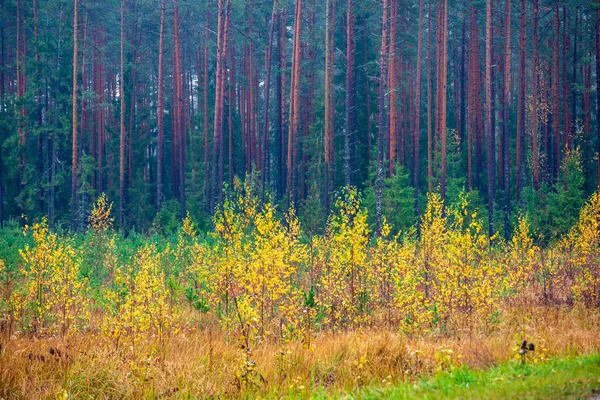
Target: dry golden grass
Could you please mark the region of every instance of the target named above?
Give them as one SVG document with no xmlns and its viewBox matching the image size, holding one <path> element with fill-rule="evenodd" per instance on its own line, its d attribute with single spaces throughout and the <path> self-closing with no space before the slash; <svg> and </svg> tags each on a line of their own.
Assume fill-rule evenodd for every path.
<svg viewBox="0 0 600 400">
<path fill-rule="evenodd" d="M 600 349 L 600 311 L 581 308 L 538 307 L 521 310 L 505 310 L 501 321 L 489 332 L 460 332 L 449 335 L 430 334 L 416 337 L 405 337 L 386 329 L 371 328 L 363 331 L 315 334 L 309 348 L 296 340 L 287 344 L 263 343 L 247 354 L 238 345 L 239 340 L 227 337 L 217 329 L 183 330 L 173 337 L 165 357 L 157 356 L 150 341 L 137 347 L 115 350 L 114 343 L 105 341 L 100 335 L 89 333 L 67 338 L 35 338 L 15 336 L 2 342 L 0 361 L 0 398 L 53 398 L 66 396 L 70 398 L 227 397 L 279 397 L 285 393 L 303 397 L 322 391 L 330 393 L 354 389 L 361 386 L 386 386 L 402 380 L 412 380 L 460 364 L 473 368 L 487 368 L 515 357 L 516 335 L 536 343 L 536 350 L 527 362 L 539 362 L 553 356 L 569 356 L 591 353 Z"/>
</svg>

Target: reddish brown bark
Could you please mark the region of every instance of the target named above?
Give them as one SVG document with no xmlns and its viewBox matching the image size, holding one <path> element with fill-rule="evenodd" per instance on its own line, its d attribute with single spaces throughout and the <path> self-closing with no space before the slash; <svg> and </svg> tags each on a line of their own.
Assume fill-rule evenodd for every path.
<svg viewBox="0 0 600 400">
<path fill-rule="evenodd" d="M 380 58 L 379 100 L 378 131 L 378 158 L 376 184 L 376 230 L 377 234 L 381 234 L 383 223 L 382 207 L 383 189 L 384 167 L 384 144 L 386 129 L 386 93 L 387 71 L 387 43 L 388 21 L 388 0 L 383 0 L 382 27 L 382 40 Z"/>
<path fill-rule="evenodd" d="M 177 171 L 178 187 L 179 191 L 180 213 L 180 218 L 185 218 L 186 203 L 185 202 L 185 139 L 186 135 L 185 130 L 185 122 L 182 79 L 180 38 L 179 27 L 179 21 L 178 0 L 174 0 L 174 18 L 173 22 L 174 36 L 175 67 L 174 82 L 174 87 L 176 95 L 176 100 L 174 120 L 174 124 L 176 128 L 177 134 L 176 138 L 177 144 L 176 162 L 178 166 Z"/>
<path fill-rule="evenodd" d="M 396 153 L 398 130 L 397 124 L 398 120 L 397 101 L 398 103 L 397 89 L 397 83 L 396 46 L 396 40 L 398 20 L 398 1 L 391 0 L 390 4 L 389 41 L 388 68 L 389 106 L 389 115 L 388 156 L 388 176 L 392 176 L 395 170 L 396 158 Z"/>
<path fill-rule="evenodd" d="M 600 8 L 598 8 L 596 12 L 595 40 L 596 62 L 596 79 L 597 101 L 597 121 L 600 121 Z M 598 154 L 600 155 L 600 124 L 598 124 L 597 131 L 597 146 Z M 600 156 L 598 158 L 598 190 L 600 190 Z M 596 0 L 598 1 L 596 3 L 600 5 L 600 0 Z"/>
<path fill-rule="evenodd" d="M 274 35 L 275 20 L 277 9 L 278 0 L 274 0 L 269 27 L 269 41 L 267 49 L 265 65 L 266 74 L 264 88 L 264 99 L 265 103 L 263 113 L 263 141 L 264 145 L 262 170 L 263 194 L 266 185 L 269 181 L 269 162 L 270 146 L 269 115 L 271 76 L 272 54 Z"/>
<path fill-rule="evenodd" d="M 441 138 L 441 196 L 445 201 L 447 185 L 447 151 L 446 122 L 447 88 L 447 55 L 448 33 L 447 21 L 448 19 L 448 0 L 442 0 L 440 4 L 441 18 L 441 43 L 440 72 L 441 74 L 438 78 L 440 85 L 440 110 L 439 114 L 440 118 L 440 122 L 439 126 Z"/>
<path fill-rule="evenodd" d="M 325 50 L 325 86 L 324 103 L 325 108 L 324 113 L 324 192 L 323 196 L 324 200 L 324 207 L 325 217 L 327 217 L 329 210 L 330 184 L 330 151 L 331 119 L 331 89 L 332 67 L 331 63 L 332 31 L 331 10 L 332 4 L 332 0 L 326 0 L 326 7 Z"/>
<path fill-rule="evenodd" d="M 499 163 L 501 160 L 501 181 L 503 186 L 504 204 L 504 233 L 507 240 L 510 236 L 510 178 L 509 174 L 510 146 L 510 130 L 509 126 L 510 118 L 509 110 L 510 104 L 510 96 L 511 48 L 511 0 L 506 0 L 505 7 L 504 51 L 503 92 L 503 112 L 502 119 L 503 123 L 502 144 L 502 150 L 499 154 Z"/>
<path fill-rule="evenodd" d="M 71 180 L 71 225 L 73 229 L 76 229 L 76 203 L 77 181 L 77 168 L 78 156 L 77 152 L 78 140 L 77 136 L 78 134 L 77 124 L 78 126 L 77 103 L 78 79 L 78 0 L 74 0 L 74 6 L 73 29 L 73 67 L 72 100 L 72 157 Z M 20 24 L 19 17 L 16 23 Z M 17 50 L 17 58 L 19 52 Z M 20 0 L 19 1 L 19 9 L 20 7 Z"/>
<path fill-rule="evenodd" d="M 489 232 L 490 238 L 494 233 L 494 225 L 495 169 L 495 153 L 493 137 L 492 114 L 492 23 L 492 0 L 487 0 L 486 7 L 486 74 L 485 85 L 486 107 L 486 128 L 487 156 L 487 181 L 488 203 L 488 220 Z"/>
<path fill-rule="evenodd" d="M 431 64 L 432 54 L 432 26 L 431 22 L 432 18 L 432 12 L 431 1 L 428 7 L 428 38 L 427 77 L 427 85 L 428 101 L 427 110 L 428 114 L 427 119 L 427 134 L 428 174 L 427 173 L 428 181 L 428 190 L 430 193 L 433 189 L 433 143 L 432 120 L 433 93 L 432 92 L 432 68 Z"/>
<path fill-rule="evenodd" d="M 416 83 L 415 108 L 415 121 L 413 135 L 413 141 L 414 145 L 413 150 L 413 169 L 414 205 L 415 215 L 419 215 L 419 206 L 418 199 L 419 195 L 420 161 L 420 149 L 421 119 L 421 90 L 422 60 L 423 24 L 424 0 L 419 0 L 419 23 L 417 45 Z"/>
<path fill-rule="evenodd" d="M 570 47 L 570 39 L 567 34 L 568 28 L 568 22 L 567 7 L 563 5 L 563 43 L 562 66 L 562 70 L 563 84 L 562 88 L 563 112 L 563 138 L 564 154 L 566 155 L 569 150 L 572 146 L 571 127 L 571 117 L 569 108 L 570 88 L 570 81 L 567 64 L 567 60 Z"/>
<path fill-rule="evenodd" d="M 521 17 L 520 21 L 519 58 L 518 85 L 517 125 L 516 150 L 516 193 L 517 201 L 519 201 L 524 182 L 524 178 L 525 140 L 525 120 L 526 116 L 525 105 L 526 97 L 525 99 L 526 83 L 525 79 L 526 61 L 525 55 L 526 45 L 526 0 L 521 0 Z"/>
<path fill-rule="evenodd" d="M 558 176 L 561 162 L 560 157 L 560 117 L 559 94 L 559 39 L 560 17 L 560 0 L 556 0 L 555 19 L 553 49 L 553 105 L 552 109 L 553 131 L 553 158 L 552 162 L 553 166 L 553 175 L 556 180 Z"/>
<path fill-rule="evenodd" d="M 119 92 L 120 104 L 120 139 L 119 152 L 120 156 L 119 167 L 119 226 L 122 230 L 124 226 L 125 188 L 125 142 L 126 138 L 125 125 L 125 94 L 124 79 L 125 65 L 124 44 L 125 40 L 124 21 L 124 6 L 125 0 L 121 0 L 120 13 L 121 11 L 120 54 Z"/>
<path fill-rule="evenodd" d="M 345 108 L 344 148 L 344 182 L 346 186 L 350 186 L 352 182 L 351 176 L 352 172 L 351 163 L 351 142 L 354 127 L 353 124 L 354 98 L 354 81 L 355 77 L 354 64 L 355 55 L 354 36 L 354 0 L 347 0 L 347 19 L 346 34 L 346 85 Z"/>
<path fill-rule="evenodd" d="M 287 199 L 288 207 L 291 206 L 295 199 L 292 198 L 292 184 L 294 180 L 294 168 L 296 160 L 294 152 L 295 144 L 297 140 L 299 111 L 298 102 L 299 94 L 298 89 L 300 57 L 300 41 L 302 10 L 302 0 L 297 0 L 295 9 L 294 28 L 294 40 L 292 62 L 292 69 L 290 93 L 288 141 L 288 152 L 287 159 L 288 163 L 287 178 Z"/>
<path fill-rule="evenodd" d="M 165 0 L 161 0 L 161 11 L 160 22 L 159 45 L 158 76 L 157 126 L 158 131 L 157 150 L 157 166 L 156 177 L 157 183 L 156 206 L 157 212 L 160 211 L 162 205 L 163 189 L 163 173 L 164 151 L 164 70 L 164 38 L 165 16 Z"/>
<path fill-rule="evenodd" d="M 538 91 L 538 66 L 539 62 L 538 49 L 538 40 L 539 0 L 533 0 L 532 42 L 532 115 L 531 119 L 532 123 L 532 141 L 533 163 L 533 185 L 535 190 L 540 189 L 539 156 L 538 122 L 538 111 L 537 107 Z"/>
<path fill-rule="evenodd" d="M 207 7 L 207 10 L 205 16 L 205 29 L 204 42 L 203 65 L 203 124 L 204 146 L 204 158 L 205 180 L 205 197 L 209 206 L 210 204 L 210 179 L 209 156 L 209 133 L 208 90 L 208 70 L 209 48 L 210 20 L 210 14 Z"/>
<path fill-rule="evenodd" d="M 225 8 L 223 5 L 223 0 L 219 0 L 218 28 L 217 55 L 216 85 L 215 90 L 215 107 L 213 137 L 212 166 L 212 195 L 210 200 L 211 210 L 216 205 L 220 197 L 221 189 L 221 183 L 217 182 L 218 176 L 218 164 L 223 161 L 218 159 L 218 152 L 223 134 L 224 100 L 225 64 L 225 60 L 227 53 L 228 36 L 230 12 L 230 0 L 228 0 Z"/>
</svg>

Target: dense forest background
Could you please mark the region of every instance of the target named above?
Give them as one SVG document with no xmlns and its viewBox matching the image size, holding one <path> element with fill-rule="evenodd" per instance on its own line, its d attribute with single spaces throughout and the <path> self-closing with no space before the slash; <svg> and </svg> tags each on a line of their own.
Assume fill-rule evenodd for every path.
<svg viewBox="0 0 600 400">
<path fill-rule="evenodd" d="M 104 0 L 1 0 L 0 58 L 0 222 L 46 215 L 51 226 L 83 230 L 95 199 L 103 192 L 114 202 L 118 225 L 124 230 L 171 230 L 187 212 L 204 228 L 209 228 L 211 215 L 236 177 L 254 180 L 262 196 L 272 197 L 284 209 L 294 204 L 308 232 L 322 230 L 336 190 L 351 185 L 361 189 L 376 232 L 385 218 L 398 230 L 412 226 L 424 208 L 427 191 L 439 191 L 449 204 L 468 198 L 485 211 L 490 234 L 508 235 L 517 217 L 526 213 L 541 241 L 551 240 L 575 223 L 580 207 L 598 186 L 600 131 L 600 2 L 589 0 L 363 0 L 202 0 Z"/>
</svg>

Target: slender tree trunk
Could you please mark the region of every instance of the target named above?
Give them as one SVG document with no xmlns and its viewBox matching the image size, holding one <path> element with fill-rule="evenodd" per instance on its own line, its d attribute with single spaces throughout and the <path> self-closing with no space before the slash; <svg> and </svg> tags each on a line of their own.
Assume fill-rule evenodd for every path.
<svg viewBox="0 0 600 400">
<path fill-rule="evenodd" d="M 510 182 L 509 169 L 510 151 L 509 106 L 511 97 L 510 92 L 511 50 L 511 0 L 506 0 L 505 9 L 504 52 L 504 56 L 503 110 L 503 133 L 502 137 L 503 145 L 503 150 L 501 155 L 502 159 L 502 180 L 504 196 L 504 233 L 507 240 L 510 236 Z"/>
<path fill-rule="evenodd" d="M 572 121 L 570 128 L 570 147 L 574 148 L 574 142 L 576 134 L 577 120 L 577 77 L 578 55 L 578 44 L 579 22 L 580 24 L 579 15 L 579 9 L 577 8 L 575 12 L 574 39 L 573 61 L 572 66 L 572 80 L 573 84 L 572 93 L 571 115 Z"/>
<path fill-rule="evenodd" d="M 447 178 L 447 152 L 446 117 L 447 89 L 447 53 L 448 31 L 447 23 L 448 15 L 448 0 L 442 0 L 441 5 L 441 36 L 442 40 L 441 45 L 441 55 L 440 59 L 441 63 L 440 68 L 441 76 L 437 77 L 440 83 L 440 123 L 439 123 L 441 139 L 441 193 L 442 199 L 446 200 Z"/>
<path fill-rule="evenodd" d="M 382 208 L 383 190 L 384 166 L 384 145 L 386 126 L 386 91 L 387 67 L 386 63 L 387 57 L 387 41 L 388 19 L 388 0 L 383 0 L 382 29 L 382 41 L 380 59 L 380 66 L 381 70 L 380 74 L 379 91 L 379 110 L 378 123 L 379 127 L 378 136 L 378 159 L 376 183 L 376 231 L 379 236 L 382 230 L 383 224 Z"/>
<path fill-rule="evenodd" d="M 204 145 L 204 158 L 205 180 L 205 198 L 207 206 L 210 212 L 211 197 L 210 182 L 209 148 L 209 128 L 208 81 L 209 42 L 210 26 L 210 16 L 209 7 L 207 7 L 205 18 L 204 52 L 203 55 L 203 123 Z"/>
<path fill-rule="evenodd" d="M 138 131 L 134 129 L 136 110 L 137 75 L 137 51 L 138 43 L 136 39 L 136 1 L 132 0 L 132 14 L 133 16 L 131 24 L 131 42 L 133 45 L 133 54 L 131 54 L 131 58 L 132 70 L 130 74 L 131 87 L 129 95 L 130 96 L 129 119 L 126 141 L 126 156 L 127 162 L 126 187 L 132 187 L 133 171 L 133 145 L 134 135 Z"/>
<path fill-rule="evenodd" d="M 539 66 L 538 47 L 538 24 L 539 0 L 533 0 L 532 42 L 532 115 L 531 119 L 532 123 L 532 140 L 533 162 L 533 185 L 535 190 L 540 189 L 539 156 L 538 121 L 538 107 L 537 103 L 538 95 L 538 83 L 539 75 L 538 70 Z"/>
<path fill-rule="evenodd" d="M 491 36 L 492 32 L 492 0 L 487 0 L 486 7 L 486 81 L 485 85 L 486 105 L 486 128 L 487 150 L 487 180 L 488 202 L 488 212 L 489 234 L 490 238 L 494 233 L 494 218 L 495 172 L 495 152 L 493 140 L 492 115 L 492 96 L 491 92 L 492 76 L 492 40 Z"/>
<path fill-rule="evenodd" d="M 269 113 L 270 91 L 271 70 L 275 20 L 277 9 L 278 0 L 274 0 L 269 29 L 269 43 L 268 43 L 265 66 L 266 74 L 264 88 L 264 99 L 265 103 L 263 113 L 263 138 L 264 148 L 263 152 L 262 181 L 262 191 L 263 195 L 270 180 L 268 175 L 269 173 L 269 160 L 270 148 L 269 141 L 270 137 L 269 126 Z"/>
<path fill-rule="evenodd" d="M 331 123 L 330 119 L 331 113 L 330 109 L 332 105 L 330 96 L 331 88 L 331 76 L 332 72 L 331 63 L 332 31 L 331 14 L 332 0 L 326 0 L 325 35 L 325 60 L 324 105 L 325 108 L 324 113 L 324 192 L 323 196 L 324 202 L 324 221 L 326 221 L 329 213 L 330 183 L 330 151 L 329 147 L 330 143 L 330 127 Z"/>
<path fill-rule="evenodd" d="M 258 137 L 256 132 L 255 99 L 255 85 L 254 64 L 253 60 L 254 54 L 253 37 L 252 39 L 253 23 L 252 12 L 253 0 L 250 0 L 249 6 L 249 10 L 247 10 L 249 21 L 249 35 L 248 55 L 247 59 L 248 65 L 248 71 L 249 94 L 248 92 L 249 100 L 249 130 L 251 158 L 250 168 L 260 170 L 259 150 Z"/>
<path fill-rule="evenodd" d="M 280 36 L 279 41 L 280 55 L 279 59 L 280 73 L 279 82 L 280 90 L 279 109 L 280 113 L 279 117 L 280 121 L 280 164 L 279 168 L 280 182 L 280 193 L 283 195 L 284 190 L 287 194 L 286 182 L 287 184 L 286 161 L 287 160 L 286 145 L 287 141 L 286 136 L 287 128 L 285 115 L 286 105 L 286 80 L 287 58 L 287 21 L 285 9 L 281 11 L 280 20 Z"/>
<path fill-rule="evenodd" d="M 353 130 L 352 117 L 354 105 L 354 61 L 355 57 L 354 40 L 354 0 L 347 0 L 347 7 L 346 52 L 346 85 L 345 108 L 344 150 L 344 179 L 346 187 L 352 185 L 351 173 L 351 139 L 353 136 Z"/>
<path fill-rule="evenodd" d="M 16 63 L 17 97 L 23 104 L 19 104 L 18 109 L 17 127 L 18 135 L 19 164 L 18 171 L 18 180 L 19 192 L 24 191 L 24 170 L 26 162 L 26 153 L 25 149 L 27 138 L 27 132 L 25 126 L 25 122 L 26 110 L 24 104 L 24 99 L 26 91 L 26 49 L 26 34 L 23 29 L 22 12 L 21 0 L 17 0 L 16 44 Z M 73 123 L 78 123 L 76 118 Z M 77 29 L 77 25 L 74 25 L 74 29 Z M 72 100 L 77 102 L 76 97 Z"/>
<path fill-rule="evenodd" d="M 123 230 L 124 224 L 125 190 L 125 141 L 126 137 L 125 126 L 125 90 L 124 81 L 125 65 L 124 44 L 125 40 L 124 21 L 124 6 L 125 0 L 121 0 L 120 13 L 121 11 L 121 25 L 120 48 L 120 63 L 119 86 L 120 110 L 120 144 L 119 148 L 120 158 L 119 181 L 119 193 L 120 197 L 119 202 L 119 227 Z"/>
<path fill-rule="evenodd" d="M 72 229 L 76 229 L 76 203 L 77 181 L 77 151 L 78 147 L 77 128 L 78 124 L 77 107 L 78 67 L 78 0 L 74 0 L 74 6 L 73 29 L 73 74 L 72 97 L 72 156 L 71 191 L 71 225 Z"/>
<path fill-rule="evenodd" d="M 398 89 L 396 80 L 401 62 L 396 63 L 396 40 L 398 20 L 398 0 L 390 0 L 389 8 L 390 10 L 389 33 L 388 58 L 388 79 L 389 101 L 388 161 L 388 176 L 392 176 L 395 172 L 397 140 L 398 134 L 398 112 L 397 108 L 398 98 L 397 93 Z M 397 156 L 402 159 L 401 153 Z M 402 149 L 401 143 L 399 148 Z"/>
<path fill-rule="evenodd" d="M 174 18 L 173 25 L 174 32 L 175 62 L 175 83 L 174 88 L 176 92 L 176 99 L 177 103 L 176 110 L 174 117 L 174 122 L 177 126 L 177 145 L 178 181 L 180 209 L 180 218 L 184 220 L 186 211 L 185 196 L 185 140 L 186 136 L 185 129 L 184 113 L 185 107 L 183 99 L 182 75 L 181 62 L 181 56 L 179 23 L 178 0 L 174 0 Z"/>
<path fill-rule="evenodd" d="M 367 147 L 366 149 L 367 153 L 365 158 L 367 161 L 367 166 L 370 166 L 372 158 L 371 156 L 372 146 L 372 136 L 371 103 L 370 82 L 371 78 L 367 72 L 365 72 L 365 100 L 366 106 L 365 106 L 367 118 Z M 364 29 L 363 52 L 363 65 L 367 66 L 368 60 L 368 37 L 369 33 L 367 29 Z"/>
<path fill-rule="evenodd" d="M 432 18 L 432 11 L 431 2 L 429 2 L 428 9 L 428 46 L 427 69 L 428 70 L 427 77 L 427 91 L 428 95 L 427 114 L 428 112 L 427 121 L 427 132 L 428 174 L 428 191 L 433 192 L 433 142 L 432 119 L 433 96 L 432 89 L 432 62 L 431 64 L 432 56 L 432 26 L 431 22 Z"/>
<path fill-rule="evenodd" d="M 559 90 L 559 40 L 560 18 L 560 0 L 556 0 L 556 4 L 554 33 L 553 50 L 553 107 L 552 111 L 553 129 L 553 154 L 553 174 L 554 180 L 558 178 L 561 160 L 560 159 L 560 121 Z"/>
<path fill-rule="evenodd" d="M 4 102 L 6 91 L 6 87 L 5 82 L 6 78 L 5 67 L 6 63 L 5 52 L 5 25 L 0 23 L 0 65 L 3 67 L 0 67 L 0 112 L 4 112 Z M 4 1 L 2 0 L 0 3 L 0 8 L 4 9 Z M 0 210 L 3 208 L 0 204 Z M 1 197 L 0 202 L 1 204 Z"/>
<path fill-rule="evenodd" d="M 473 144 L 473 138 L 476 137 L 475 108 L 474 88 L 475 86 L 475 51 L 476 41 L 473 36 L 475 25 L 475 9 L 472 4 L 470 7 L 470 18 L 469 25 L 470 34 L 469 43 L 470 49 L 469 53 L 468 80 L 468 89 L 467 100 L 468 104 L 467 129 L 467 177 L 468 189 L 469 191 L 473 189 L 473 162 L 472 158 Z"/>
<path fill-rule="evenodd" d="M 563 138 L 564 154 L 566 155 L 570 148 L 572 139 L 571 134 L 571 117 L 569 108 L 570 88 L 570 82 L 568 72 L 567 61 L 570 45 L 570 37 L 567 36 L 568 26 L 568 18 L 566 5 L 563 5 L 563 55 L 562 59 L 563 91 Z"/>
<path fill-rule="evenodd" d="M 298 100 L 299 94 L 298 89 L 300 54 L 300 39 L 302 11 L 302 0 L 296 0 L 294 24 L 294 41 L 292 63 L 292 69 L 290 93 L 290 104 L 288 140 L 288 154 L 287 158 L 288 162 L 287 185 L 287 200 L 288 208 L 292 205 L 295 199 L 292 198 L 292 190 L 293 172 L 296 161 L 293 153 L 293 149 L 298 133 Z"/>
<path fill-rule="evenodd" d="M 228 154 L 228 172 L 229 184 L 233 185 L 234 168 L 233 163 L 233 136 L 234 132 L 233 123 L 233 111 L 236 106 L 235 85 L 235 53 L 233 44 L 231 42 L 230 47 L 230 59 L 229 78 L 228 107 L 228 137 L 229 141 L 228 146 L 229 149 Z"/>
<path fill-rule="evenodd" d="M 595 29 L 596 33 L 595 40 L 596 62 L 596 77 L 597 103 L 597 121 L 600 121 L 600 8 L 598 8 L 596 12 L 596 24 Z M 597 146 L 598 154 L 600 155 L 600 122 L 597 127 Z M 600 156 L 598 158 L 598 189 L 600 192 Z M 596 3 L 600 5 L 600 0 L 597 0 Z"/>
<path fill-rule="evenodd" d="M 329 169 L 330 177 L 329 181 L 330 183 L 330 192 L 332 192 L 335 186 L 336 169 L 335 160 L 335 103 L 335 90 L 330 90 L 329 97 L 330 97 L 329 120 L 330 121 L 329 128 L 330 129 L 329 136 L 329 149 L 330 155 L 329 154 L 330 171 Z M 335 86 L 335 35 L 337 18 L 336 17 L 336 0 L 331 0 L 331 4 L 330 41 L 330 70 L 331 76 L 330 81 L 330 85 Z"/>
<path fill-rule="evenodd" d="M 223 134 L 224 100 L 224 89 L 225 59 L 227 52 L 227 46 L 228 42 L 227 38 L 229 26 L 230 10 L 230 0 L 227 0 L 227 4 L 223 8 L 223 0 L 219 0 L 218 34 L 217 51 L 217 66 L 216 77 L 215 100 L 214 127 L 213 136 L 212 179 L 213 191 L 211 201 L 211 210 L 216 205 L 220 197 L 221 185 L 218 181 L 218 166 L 220 162 L 218 159 L 218 152 Z"/>
<path fill-rule="evenodd" d="M 520 38 L 519 43 L 519 49 L 520 53 L 519 60 L 518 87 L 517 131 L 516 146 L 516 194 L 517 202 L 520 202 L 521 193 L 524 183 L 524 168 L 525 146 L 524 138 L 525 136 L 525 123 L 526 113 L 525 100 L 526 83 L 525 79 L 526 63 L 525 53 L 526 47 L 526 0 L 521 0 Z"/>
<path fill-rule="evenodd" d="M 460 102 L 459 100 L 460 108 L 460 142 L 462 147 L 465 139 L 465 135 L 467 131 L 467 116 L 466 109 L 467 105 L 465 88 L 466 90 L 466 78 L 467 56 L 466 28 L 467 20 L 467 12 L 466 9 L 463 18 L 462 30 L 461 49 L 460 80 Z"/>
<path fill-rule="evenodd" d="M 419 23 L 417 43 L 416 85 L 415 106 L 415 120 L 413 138 L 414 147 L 413 150 L 413 175 L 414 197 L 414 206 L 415 216 L 419 216 L 419 200 L 420 156 L 421 112 L 421 86 L 422 64 L 422 58 L 423 26 L 424 0 L 419 0 Z"/>
<path fill-rule="evenodd" d="M 5 33 L 5 28 L 4 24 L 0 24 L 0 97 L 0 114 L 4 119 L 5 81 Z M 4 213 L 4 205 L 3 201 L 4 197 L 4 185 L 3 178 L 4 176 L 2 148 L 0 146 L 0 227 L 3 227 Z M 4 1 L 0 1 L 0 8 L 4 9 Z"/>
<path fill-rule="evenodd" d="M 163 171 L 164 149 L 164 79 L 163 75 L 164 63 L 164 37 L 165 15 L 165 0 L 161 0 L 160 34 L 159 39 L 158 81 L 158 99 L 157 122 L 158 133 L 157 150 L 157 166 L 156 177 L 157 183 L 156 206 L 157 212 L 161 211 L 163 191 Z"/>
</svg>

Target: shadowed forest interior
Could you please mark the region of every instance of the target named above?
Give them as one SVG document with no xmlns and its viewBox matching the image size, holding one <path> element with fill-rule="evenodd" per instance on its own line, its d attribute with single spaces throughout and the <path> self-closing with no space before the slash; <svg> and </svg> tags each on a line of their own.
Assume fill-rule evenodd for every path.
<svg viewBox="0 0 600 400">
<path fill-rule="evenodd" d="M 458 201 L 460 191 L 471 192 L 473 202 L 487 209 L 487 231 L 508 237 L 518 215 L 525 212 L 547 241 L 564 232 L 575 222 L 580 207 L 598 185 L 599 110 L 597 2 L 529 0 L 478 1 L 356 0 L 256 1 L 252 0 L 160 1 L 126 0 L 120 1 L 2 0 L 0 95 L 0 221 L 46 215 L 50 225 L 82 230 L 97 196 L 104 192 L 116 204 L 117 226 L 127 230 L 163 229 L 167 220 L 181 220 L 187 213 L 206 230 L 214 209 L 223 203 L 223 183 L 231 187 L 234 177 L 254 176 L 261 189 L 286 211 L 292 203 L 312 230 L 322 230 L 338 189 L 353 185 L 363 192 L 376 231 L 380 231 L 384 217 L 397 229 L 411 227 L 425 208 L 427 191 L 438 191 L 449 204 Z"/>
</svg>

